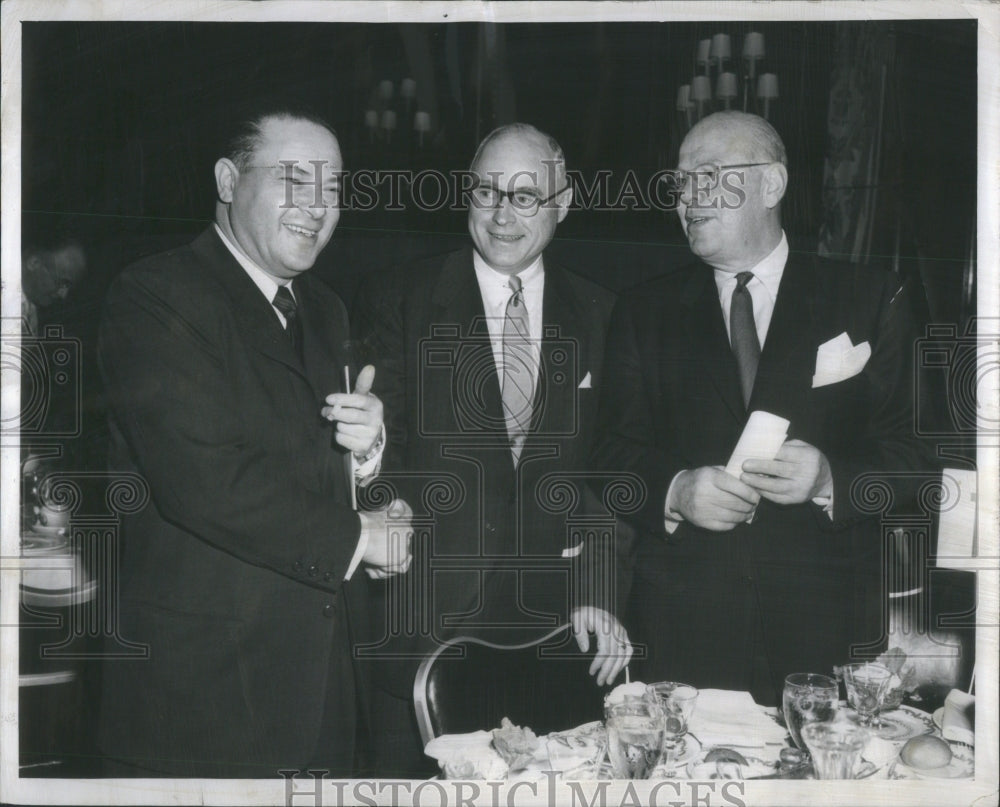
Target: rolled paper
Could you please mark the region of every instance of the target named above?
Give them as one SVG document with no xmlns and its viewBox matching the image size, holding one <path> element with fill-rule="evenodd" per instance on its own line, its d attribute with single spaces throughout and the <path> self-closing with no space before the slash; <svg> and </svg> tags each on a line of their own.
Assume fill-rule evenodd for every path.
<svg viewBox="0 0 1000 807">
<path fill-rule="evenodd" d="M 431 128 L 431 122 L 430 113 L 423 111 L 418 111 L 415 113 L 414 124 L 414 129 L 419 132 L 429 132 Z"/>
<path fill-rule="evenodd" d="M 690 96 L 691 85 L 686 84 L 680 86 L 678 89 L 676 103 L 676 109 L 679 111 L 687 111 L 691 105 Z"/>
<path fill-rule="evenodd" d="M 699 41 L 697 48 L 696 62 L 701 65 L 706 64 L 709 62 L 712 39 L 703 39 Z"/>
<path fill-rule="evenodd" d="M 765 99 L 769 100 L 778 98 L 779 96 L 777 75 L 773 73 L 764 73 L 759 77 L 757 87 L 757 97 L 760 99 Z"/>
<path fill-rule="evenodd" d="M 378 116 L 376 110 L 372 109 L 368 109 L 365 113 L 365 126 L 372 129 L 376 128 L 378 124 Z"/>
<path fill-rule="evenodd" d="M 748 32 L 744 39 L 742 55 L 744 59 L 749 60 L 762 59 L 765 54 L 765 48 L 764 35 L 759 32 Z"/>
<path fill-rule="evenodd" d="M 718 60 L 727 59 L 731 57 L 731 44 L 730 35 L 723 33 L 718 33 L 711 38 L 710 57 L 713 61 Z"/>
<path fill-rule="evenodd" d="M 397 121 L 396 112 L 393 110 L 384 110 L 382 114 L 381 123 L 382 128 L 390 131 L 396 129 Z"/>
<path fill-rule="evenodd" d="M 393 97 L 394 89 L 394 83 L 390 80 L 386 79 L 379 82 L 379 97 L 387 101 Z"/>
<path fill-rule="evenodd" d="M 405 99 L 414 99 L 416 92 L 416 81 L 411 78 L 406 78 L 402 80 L 400 87 L 400 95 Z"/>
<path fill-rule="evenodd" d="M 725 72 L 718 75 L 716 87 L 716 96 L 721 99 L 731 99 L 737 97 L 738 93 L 736 74 L 731 72 Z"/>
<path fill-rule="evenodd" d="M 700 102 L 711 100 L 711 82 L 708 76 L 696 76 L 691 80 L 689 100 Z"/>
</svg>

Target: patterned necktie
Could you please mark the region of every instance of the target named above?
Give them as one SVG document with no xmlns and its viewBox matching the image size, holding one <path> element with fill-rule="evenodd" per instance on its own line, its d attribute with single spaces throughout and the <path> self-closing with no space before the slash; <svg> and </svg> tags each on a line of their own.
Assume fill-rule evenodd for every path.
<svg viewBox="0 0 1000 807">
<path fill-rule="evenodd" d="M 529 318 L 523 296 L 520 277 L 514 275 L 509 278 L 509 285 L 513 293 L 506 306 L 503 334 L 503 362 L 502 401 L 507 431 L 515 466 L 518 462 L 531 421 L 535 376 L 535 364 L 529 334 Z"/>
<path fill-rule="evenodd" d="M 732 349 L 737 361 L 744 405 L 748 406 L 760 357 L 761 349 L 756 329 L 753 310 L 753 300 L 746 286 L 754 276 L 752 272 L 742 272 L 737 275 L 737 284 L 732 297 L 730 311 L 730 336 Z"/>
<path fill-rule="evenodd" d="M 273 300 L 273 305 L 284 317 L 286 321 L 285 330 L 297 354 L 301 359 L 303 355 L 302 350 L 303 335 L 301 321 L 298 314 L 298 308 L 294 298 L 286 285 L 280 285 Z"/>
</svg>

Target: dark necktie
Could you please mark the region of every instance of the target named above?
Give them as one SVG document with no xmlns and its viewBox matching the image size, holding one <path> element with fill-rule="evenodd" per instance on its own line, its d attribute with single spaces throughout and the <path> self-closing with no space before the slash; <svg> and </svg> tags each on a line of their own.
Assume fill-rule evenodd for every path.
<svg viewBox="0 0 1000 807">
<path fill-rule="evenodd" d="M 744 406 L 748 406 L 760 357 L 761 350 L 754 319 L 753 300 L 746 286 L 754 276 L 752 272 L 742 272 L 737 275 L 737 284 L 731 300 L 730 315 L 730 336 L 732 349 L 737 361 Z"/>
<path fill-rule="evenodd" d="M 273 305 L 284 317 L 286 321 L 285 330 L 298 356 L 302 359 L 302 343 L 303 339 L 302 326 L 296 302 L 287 286 L 280 285 L 273 300 Z"/>
<path fill-rule="evenodd" d="M 509 285 L 513 293 L 506 306 L 503 334 L 503 360 L 502 401 L 507 432 L 515 465 L 517 464 L 530 426 L 535 375 L 535 365 L 529 333 L 528 313 L 524 302 L 520 278 L 514 275 L 509 278 Z"/>
</svg>

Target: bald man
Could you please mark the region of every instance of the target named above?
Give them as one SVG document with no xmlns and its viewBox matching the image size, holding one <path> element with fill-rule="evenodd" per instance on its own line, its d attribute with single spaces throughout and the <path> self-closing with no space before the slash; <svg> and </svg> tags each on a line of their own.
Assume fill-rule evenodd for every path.
<svg viewBox="0 0 1000 807">
<path fill-rule="evenodd" d="M 854 483 L 867 473 L 903 474 L 927 467 L 928 460 L 913 431 L 913 349 L 917 335 L 907 298 L 897 276 L 863 266 L 840 264 L 790 252 L 781 221 L 781 206 L 788 181 L 785 148 L 777 132 L 762 118 L 735 111 L 712 114 L 693 127 L 681 145 L 674 185 L 681 222 L 698 263 L 638 287 L 619 302 L 609 332 L 604 385 L 599 408 L 595 464 L 602 469 L 631 471 L 644 478 L 649 496 L 637 519 L 640 530 L 627 628 L 650 653 L 641 675 L 647 680 L 685 680 L 696 686 L 749 690 L 760 703 L 779 703 L 784 676 L 799 671 L 826 673 L 851 659 L 852 648 L 880 641 L 884 599 L 880 524 L 860 506 Z M 733 475 L 724 470 L 751 413 L 758 409 L 789 420 L 787 436 L 776 457 L 747 459 Z M 844 342 L 858 358 L 852 367 L 824 359 Z"/>
<path fill-rule="evenodd" d="M 586 556 L 547 482 L 585 471 L 593 425 L 593 394 L 600 385 L 605 329 L 613 302 L 611 293 L 556 265 L 543 255 L 572 201 L 562 150 L 553 138 L 526 124 L 511 124 L 486 136 L 472 161 L 467 219 L 472 246 L 442 258 L 428 260 L 373 283 L 356 317 L 362 335 L 374 344 L 377 371 L 374 391 L 384 400 L 389 435 L 383 477 L 395 480 L 408 501 L 426 503 L 425 485 L 435 479 L 454 485 L 457 504 L 431 513 L 432 544 L 416 554 L 409 589 L 377 593 L 375 639 L 390 638 L 380 652 L 410 654 L 410 659 L 373 664 L 377 684 L 374 727 L 379 776 L 416 776 L 436 772 L 423 756 L 410 698 L 419 654 L 456 635 L 474 636 L 503 645 L 536 639 L 571 619 L 581 649 L 590 647 L 589 633 L 596 633 L 598 651 L 590 668 L 597 685 L 614 680 L 632 652 L 610 604 L 592 591 L 581 601 L 571 597 L 574 564 Z M 424 634 L 392 637 L 388 614 L 399 610 L 413 626 L 425 626 Z"/>
</svg>

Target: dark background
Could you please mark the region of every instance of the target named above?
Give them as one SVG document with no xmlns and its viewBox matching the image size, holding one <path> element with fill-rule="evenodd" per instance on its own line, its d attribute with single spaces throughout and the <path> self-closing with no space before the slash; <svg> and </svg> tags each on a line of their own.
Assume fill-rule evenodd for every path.
<svg viewBox="0 0 1000 807">
<path fill-rule="evenodd" d="M 66 467 L 103 469 L 106 432 L 93 348 L 106 285 L 134 259 L 192 240 L 213 218 L 217 131 L 234 108 L 247 99 L 274 94 L 309 100 L 338 130 L 346 169 L 465 169 L 481 137 L 503 122 L 525 120 L 554 135 L 565 149 L 568 166 L 588 179 L 600 170 L 612 171 L 612 196 L 628 170 L 644 181 L 658 169 L 674 167 L 685 125 L 675 106 L 677 87 L 692 78 L 697 41 L 719 32 L 730 33 L 735 56 L 747 31 L 762 31 L 768 43 L 764 69 L 779 76 L 781 94 L 769 116 L 789 148 L 790 186 L 782 211 L 793 249 L 814 251 L 824 217 L 823 169 L 830 147 L 828 120 L 834 66 L 855 32 L 877 33 L 875 40 L 892 43 L 878 199 L 869 262 L 894 268 L 925 291 L 920 310 L 926 320 L 963 332 L 975 311 L 977 32 L 975 19 L 846 23 L 778 22 L 514 24 L 172 23 L 23 22 L 22 215 L 26 223 L 74 230 L 86 244 L 90 272 L 83 286 L 41 317 L 81 344 L 82 431 L 78 437 L 60 442 Z M 546 254 L 615 291 L 691 260 L 675 214 L 659 210 L 578 210 L 571 211 Z M 428 213 L 407 204 L 403 210 L 345 211 L 333 239 L 314 267 L 350 304 L 362 276 L 467 243 L 464 213 L 444 211 Z M 418 79 L 418 107 L 434 111 L 433 130 L 421 145 L 405 119 L 389 141 L 366 130 L 363 113 L 374 105 L 379 80 Z M 970 449 L 955 448 L 955 456 L 974 457 L 974 434 Z"/>
</svg>

